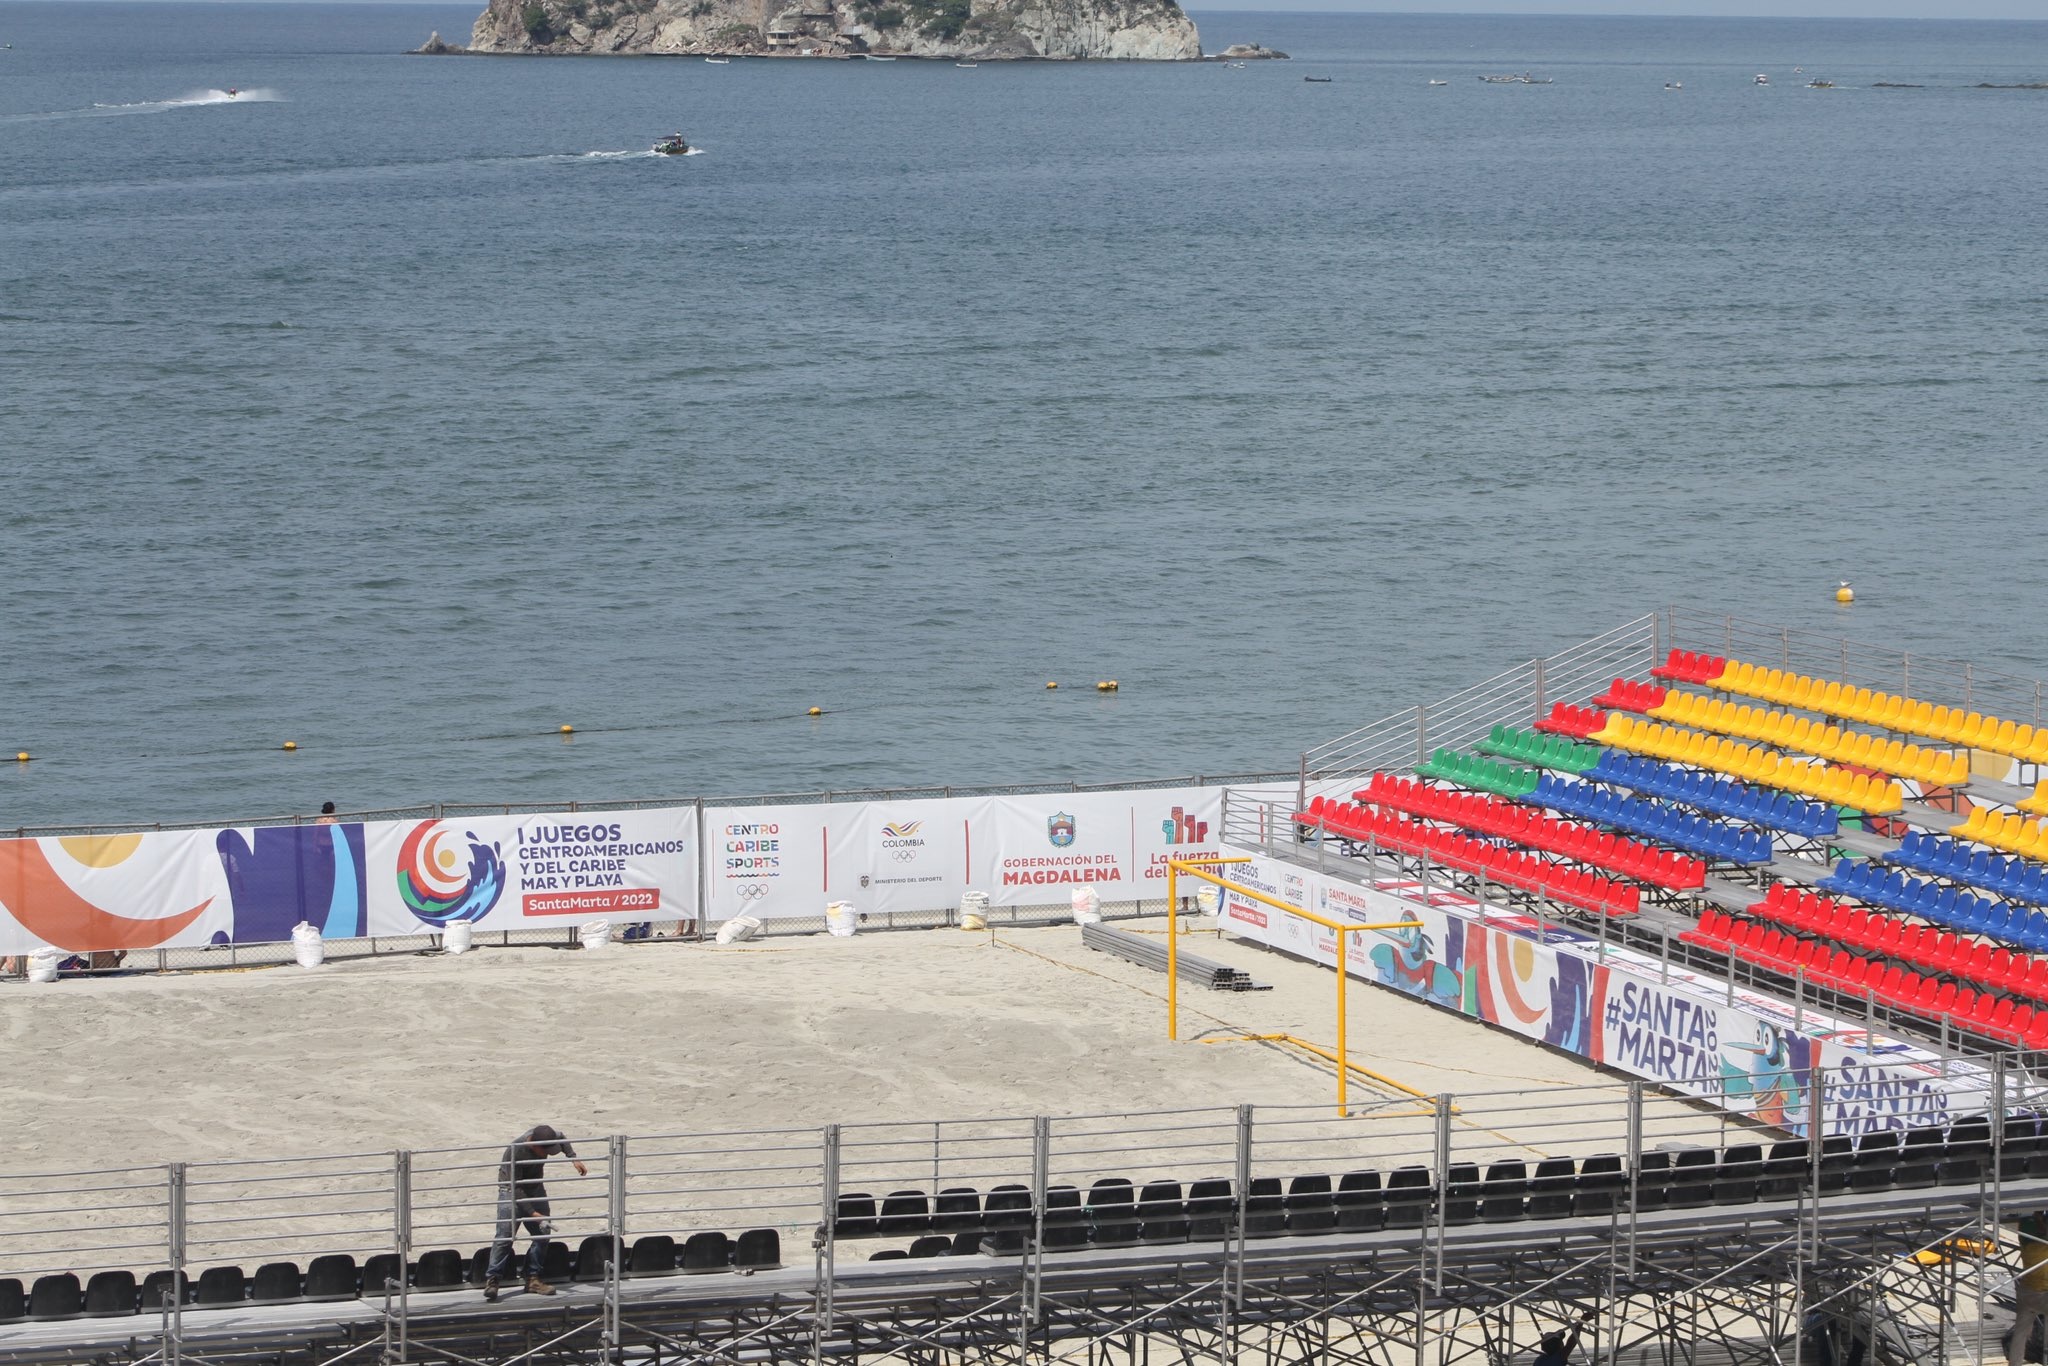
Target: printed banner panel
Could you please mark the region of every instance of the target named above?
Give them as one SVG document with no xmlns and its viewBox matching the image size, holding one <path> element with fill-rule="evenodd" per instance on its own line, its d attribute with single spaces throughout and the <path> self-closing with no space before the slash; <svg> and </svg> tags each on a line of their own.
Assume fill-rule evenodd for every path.
<svg viewBox="0 0 2048 1366">
<path fill-rule="evenodd" d="M 368 863 L 371 870 L 370 934 L 391 935 L 437 932 L 451 923 L 466 922 L 489 931 L 579 924 L 600 918 L 617 922 L 692 919 L 696 917 L 698 852 L 695 808 L 664 808 L 596 813 L 568 813 L 376 823 L 368 829 Z"/>
<path fill-rule="evenodd" d="M 830 899 L 847 901 L 864 913 L 921 912 L 957 907 L 967 882 L 975 826 L 984 819 L 988 798 L 959 798 L 867 803 L 830 809 L 830 850 L 826 873 Z M 822 901 L 810 913 L 822 914 Z"/>
<path fill-rule="evenodd" d="M 237 922 L 227 873 L 214 848 L 214 832 L 190 831 L 104 836 L 0 840 L 0 955 L 20 954 L 46 946 L 77 952 L 156 948 L 168 945 L 203 944 L 232 936 Z"/>
<path fill-rule="evenodd" d="M 705 816 L 707 919 L 720 922 L 745 913 L 760 918 L 821 917 L 831 897 L 827 883 L 831 824 L 854 808 L 811 804 L 706 809 Z"/>
<path fill-rule="evenodd" d="M 1220 856 L 1221 788 L 1179 788 L 1108 793 L 1044 794 L 987 799 L 987 815 L 975 831 L 971 886 L 986 890 L 995 905 L 1035 905 L 1062 901 L 1081 888 L 1093 888 L 1104 902 L 1163 897 L 1168 857 Z"/>
<path fill-rule="evenodd" d="M 1409 920 L 1413 927 L 1353 932 L 1348 967 L 1352 974 L 1656 1083 L 1804 1136 L 1811 1121 L 1810 1073 L 1817 1061 L 1827 1080 L 1824 1119 L 1827 1133 L 1853 1134 L 1911 1127 L 1984 1111 L 1990 1097 L 1981 1070 L 1949 1063 L 1909 1044 L 1839 1027 L 1834 1020 L 1614 947 L 1581 933 L 1552 929 L 1453 893 L 1408 882 L 1369 887 L 1260 856 L 1228 871 L 1233 881 L 1331 920 L 1354 924 Z M 1335 962 L 1334 931 L 1234 892 L 1225 892 L 1221 911 L 1224 930 L 1325 965 Z"/>
</svg>

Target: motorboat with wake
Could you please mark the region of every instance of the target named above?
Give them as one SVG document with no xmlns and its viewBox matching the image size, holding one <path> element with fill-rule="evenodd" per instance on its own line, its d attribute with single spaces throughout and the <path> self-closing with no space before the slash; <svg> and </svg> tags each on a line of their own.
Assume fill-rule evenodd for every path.
<svg viewBox="0 0 2048 1366">
<path fill-rule="evenodd" d="M 681 133 L 678 132 L 660 140 L 653 146 L 652 151 L 657 154 L 667 156 L 679 156 L 686 155 L 692 150 Z"/>
<path fill-rule="evenodd" d="M 1757 86 L 1770 86 L 1770 81 L 1768 75 L 1764 73 L 1759 73 L 1754 76 L 1753 84 Z"/>
<path fill-rule="evenodd" d="M 1431 87 L 1449 87 L 1450 81 L 1432 78 L 1426 83 Z"/>
<path fill-rule="evenodd" d="M 707 64 L 726 65 L 730 64 L 730 59 L 722 57 L 707 57 L 703 58 Z"/>
</svg>

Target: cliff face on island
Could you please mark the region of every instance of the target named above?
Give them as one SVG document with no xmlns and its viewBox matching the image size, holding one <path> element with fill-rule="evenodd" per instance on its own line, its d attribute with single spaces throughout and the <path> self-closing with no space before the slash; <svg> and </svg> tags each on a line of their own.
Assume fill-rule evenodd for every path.
<svg viewBox="0 0 2048 1366">
<path fill-rule="evenodd" d="M 1201 57 L 1197 28 L 1174 0 L 490 0 L 473 28 L 470 51 L 489 53 L 601 54 L 731 54 L 826 57 L 866 54 L 948 58 L 1012 58 L 1190 60 Z"/>
</svg>

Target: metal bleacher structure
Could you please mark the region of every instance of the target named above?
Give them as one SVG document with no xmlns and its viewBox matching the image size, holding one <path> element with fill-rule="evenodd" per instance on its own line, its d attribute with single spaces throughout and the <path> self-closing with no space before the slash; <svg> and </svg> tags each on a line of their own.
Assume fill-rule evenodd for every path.
<svg viewBox="0 0 2048 1366">
<path fill-rule="evenodd" d="M 1393 871 L 1799 999 L 1983 1070 L 1989 1104 L 1945 1127 L 1811 1141 L 1641 1081 L 1425 1098 L 1391 1092 L 1341 1115 L 1328 1108 L 1261 1106 L 1089 1116 L 898 1122 L 765 1131 L 575 1138 L 592 1175 L 551 1179 L 558 1252 L 541 1271 L 561 1293 L 482 1302 L 476 1251 L 489 1241 L 497 1147 L 0 1175 L 0 1363 L 691 1363 L 903 1361 L 918 1366 L 1245 1361 L 1407 1366 L 1527 1362 L 1540 1333 L 1579 1326 L 1578 1360 L 1609 1363 L 2001 1362 L 2015 1211 L 2048 1207 L 2048 1025 L 2020 1012 L 2034 982 L 2035 840 L 2020 822 L 2029 771 L 1972 777 L 1968 750 L 2048 758 L 2048 746 L 1982 718 L 2040 723 L 2040 685 L 1957 665 L 1672 611 L 1309 751 L 1295 801 L 1274 817 L 1269 795 L 1227 801 L 1225 842 L 1310 867 Z M 1915 869 L 1913 882 L 1830 866 L 1830 851 Z M 1940 706 L 1936 715 L 1817 688 L 1815 679 Z M 1824 1117 L 1830 1079 L 1817 1068 L 1801 1090 Z"/>
</svg>

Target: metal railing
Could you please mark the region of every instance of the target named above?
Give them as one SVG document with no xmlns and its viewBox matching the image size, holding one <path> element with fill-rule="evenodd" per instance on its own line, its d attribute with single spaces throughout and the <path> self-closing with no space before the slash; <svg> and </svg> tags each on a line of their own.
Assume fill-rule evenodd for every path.
<svg viewBox="0 0 2048 1366">
<path fill-rule="evenodd" d="M 877 1239 L 903 1241 L 885 1212 L 891 1192 L 930 1200 L 950 1188 L 979 1200 L 999 1186 L 1026 1190 L 1034 1214 L 1063 1186 L 1087 1202 L 1099 1183 L 1228 1181 L 1241 1200 L 1250 1181 L 1422 1168 L 1438 1192 L 1460 1167 L 1614 1153 L 1632 1161 L 1645 1152 L 1774 1142 L 1788 1135 L 1713 1102 L 1727 1081 L 1717 1072 L 1661 1090 L 1646 1082 L 1610 1080 L 1425 1097 L 1390 1094 L 1339 1119 L 1327 1105 L 1252 1105 L 1078 1115 L 837 1124 L 816 1128 L 680 1131 L 655 1135 L 571 1136 L 587 1177 L 556 1156 L 547 1169 L 553 1238 L 574 1250 L 587 1240 L 763 1228 L 805 1247 L 852 1199 L 872 1198 L 884 1217 L 855 1238 L 864 1257 Z M 242 1266 L 336 1254 L 369 1257 L 451 1247 L 469 1259 L 494 1240 L 502 1147 L 488 1146 L 183 1163 L 90 1171 L 0 1174 L 0 1280 L 108 1270 L 196 1272 L 210 1263 Z M 1989 1075 L 1992 1114 L 2042 1107 L 2048 1092 L 1994 1064 Z M 1816 1112 L 1826 1112 L 1831 1074 L 1818 1068 L 1787 1076 Z"/>
<path fill-rule="evenodd" d="M 1407 709 L 1305 751 L 1296 776 L 1299 802 L 1326 791 L 1348 790 L 1356 779 L 1382 769 L 1410 767 L 1427 759 L 1436 747 L 1468 747 L 1498 723 L 1525 727 L 1546 715 L 1553 701 L 1582 701 L 1616 676 L 1638 676 L 1661 659 L 1660 619 L 1654 612 L 1548 657 L 1527 661 L 1437 702 Z"/>
<path fill-rule="evenodd" d="M 805 805 L 1063 793 L 1092 793 L 1293 781 L 1293 773 L 1275 771 L 1192 775 L 1103 782 L 1050 781 L 884 788 L 839 789 L 737 796 L 619 798 L 554 802 L 510 802 L 430 803 L 342 812 L 326 817 L 309 813 L 182 821 L 0 827 L 0 838 L 33 838 L 312 824 L 325 819 L 332 821 L 414 820 L 691 807 L 705 809 L 778 805 Z"/>
<path fill-rule="evenodd" d="M 2039 724 L 2043 718 L 2043 682 L 1962 661 L 1914 653 L 1822 633 L 1800 631 L 1725 615 L 1718 616 L 1670 607 L 1659 616 L 1664 647 L 1709 653 L 1951 706 Z"/>
</svg>

